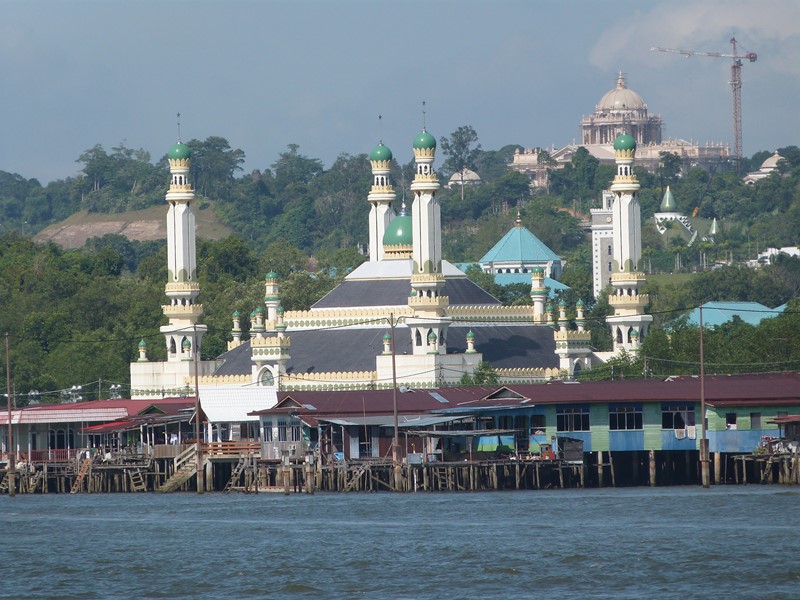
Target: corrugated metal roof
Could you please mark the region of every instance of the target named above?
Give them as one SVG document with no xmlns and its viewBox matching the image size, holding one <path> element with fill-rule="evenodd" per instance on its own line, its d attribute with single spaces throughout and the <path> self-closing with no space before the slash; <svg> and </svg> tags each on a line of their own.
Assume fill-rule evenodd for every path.
<svg viewBox="0 0 800 600">
<path fill-rule="evenodd" d="M 703 304 L 703 321 L 704 327 L 715 327 L 732 320 L 734 316 L 738 316 L 746 323 L 757 326 L 764 318 L 770 318 L 780 315 L 786 305 L 773 309 L 757 302 L 728 302 L 716 301 Z M 692 310 L 688 317 L 688 323 L 699 326 L 699 308 Z"/>
<path fill-rule="evenodd" d="M 200 401 L 201 409 L 211 423 L 216 423 L 254 421 L 258 420 L 258 416 L 251 416 L 249 413 L 274 407 L 277 402 L 276 390 L 272 387 L 253 386 L 244 388 L 212 388 L 200 390 Z"/>
</svg>

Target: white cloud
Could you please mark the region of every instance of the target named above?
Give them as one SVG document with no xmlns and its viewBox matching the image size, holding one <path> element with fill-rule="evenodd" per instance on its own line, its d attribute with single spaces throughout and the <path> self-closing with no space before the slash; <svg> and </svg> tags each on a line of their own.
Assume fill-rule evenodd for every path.
<svg viewBox="0 0 800 600">
<path fill-rule="evenodd" d="M 655 66 L 659 65 L 649 48 L 656 46 L 704 51 L 731 52 L 731 46 L 726 43 L 733 32 L 743 45 L 742 49 L 759 52 L 759 46 L 770 46 L 772 52 L 769 57 L 768 68 L 790 76 L 800 76 L 798 61 L 800 54 L 800 4 L 795 0 L 776 0 L 756 2 L 749 0 L 704 0 L 703 2 L 677 1 L 661 3 L 648 11 L 638 11 L 627 17 L 623 16 L 616 25 L 602 33 L 590 53 L 590 62 L 595 66 L 606 69 L 633 63 Z"/>
</svg>

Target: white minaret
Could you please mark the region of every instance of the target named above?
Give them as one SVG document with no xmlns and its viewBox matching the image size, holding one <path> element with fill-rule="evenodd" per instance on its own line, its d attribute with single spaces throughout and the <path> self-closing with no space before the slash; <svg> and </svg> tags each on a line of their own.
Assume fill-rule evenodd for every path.
<svg viewBox="0 0 800 600">
<path fill-rule="evenodd" d="M 441 293 L 445 284 L 445 279 L 442 270 L 441 241 L 441 213 L 436 194 L 440 186 L 432 165 L 435 157 L 436 139 L 424 129 L 415 137 L 413 144 L 416 166 L 415 176 L 411 186 L 414 197 L 412 207 L 412 238 L 413 242 L 412 259 L 411 294 L 408 305 L 414 310 L 414 317 L 406 320 L 412 335 L 413 354 L 447 354 L 447 330 L 450 322 L 445 313 L 450 300 Z"/>
<path fill-rule="evenodd" d="M 649 301 L 648 295 L 640 293 L 645 281 L 645 274 L 639 270 L 641 258 L 641 213 L 638 198 L 639 184 L 632 170 L 637 143 L 630 135 L 622 134 L 613 142 L 618 170 L 610 189 L 614 196 L 612 208 L 613 238 L 613 271 L 611 275 L 611 282 L 614 292 L 609 298 L 609 302 L 615 313 L 605 319 L 611 328 L 615 354 L 623 350 L 636 355 L 645 337 L 652 317 L 643 313 Z"/>
<path fill-rule="evenodd" d="M 194 352 L 200 351 L 202 337 L 207 327 L 197 323 L 203 312 L 202 305 L 195 303 L 201 289 L 197 280 L 194 202 L 195 193 L 188 179 L 191 156 L 191 149 L 179 141 L 168 152 L 171 179 L 166 198 L 168 204 L 167 225 L 168 279 L 165 290 L 169 304 L 162 306 L 163 313 L 169 320 L 169 324 L 160 328 L 166 339 L 167 353 L 167 362 L 190 361 L 194 359 Z"/>
<path fill-rule="evenodd" d="M 384 259 L 383 239 L 387 228 L 395 215 L 392 206 L 397 197 L 389 180 L 389 174 L 391 166 L 392 151 L 381 142 L 370 153 L 370 159 L 373 177 L 373 183 L 368 198 L 371 206 L 369 217 L 369 261 L 379 261 Z"/>
<path fill-rule="evenodd" d="M 424 129 L 415 137 L 413 144 L 416 166 L 415 176 L 411 186 L 414 197 L 412 207 L 413 229 L 413 273 L 436 274 L 441 272 L 441 213 L 436 194 L 440 186 L 436 175 L 432 167 L 435 157 L 436 139 Z"/>
</svg>

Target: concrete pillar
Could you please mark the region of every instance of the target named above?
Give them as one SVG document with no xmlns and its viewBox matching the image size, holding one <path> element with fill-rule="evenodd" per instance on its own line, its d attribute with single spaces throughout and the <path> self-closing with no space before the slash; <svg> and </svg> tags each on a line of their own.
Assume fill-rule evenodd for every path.
<svg viewBox="0 0 800 600">
<path fill-rule="evenodd" d="M 715 485 L 719 485 L 721 482 L 721 452 L 714 452 L 714 481 Z"/>
</svg>

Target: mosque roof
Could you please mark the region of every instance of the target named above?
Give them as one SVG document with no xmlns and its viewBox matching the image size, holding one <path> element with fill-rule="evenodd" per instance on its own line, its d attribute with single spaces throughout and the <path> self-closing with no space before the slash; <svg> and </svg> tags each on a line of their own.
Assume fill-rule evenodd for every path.
<svg viewBox="0 0 800 600">
<path fill-rule="evenodd" d="M 413 149 L 436 149 L 436 141 L 434 137 L 424 129 L 414 138 L 413 145 Z"/>
<path fill-rule="evenodd" d="M 373 328 L 289 331 L 287 335 L 291 338 L 290 358 L 287 364 L 287 373 L 312 373 L 370 371 L 375 371 L 375 357 L 383 352 L 383 336 L 390 331 L 386 328 Z M 551 368 L 557 367 L 559 360 L 555 352 L 555 342 L 552 328 L 543 325 L 495 324 L 482 326 L 473 324 L 452 324 L 448 330 L 447 345 L 449 353 L 464 353 L 466 349 L 466 337 L 470 330 L 474 333 L 476 350 L 496 368 L 527 368 L 533 366 Z M 217 376 L 251 374 L 252 368 L 250 342 L 248 341 L 218 357 L 224 363 L 214 372 Z M 411 337 L 407 328 L 397 327 L 395 349 L 398 354 L 412 354 Z"/>
<path fill-rule="evenodd" d="M 410 214 L 402 213 L 392 219 L 387 227 L 382 240 L 383 245 L 404 245 L 411 246 L 413 243 L 412 219 Z"/>
<path fill-rule="evenodd" d="M 604 94 L 596 106 L 596 112 L 604 112 L 628 110 L 637 110 L 647 108 L 640 94 L 628 88 L 623 72 L 618 72 L 617 81 L 615 87 L 611 90 Z"/>
<path fill-rule="evenodd" d="M 703 327 L 715 327 L 732 320 L 733 316 L 738 316 L 746 323 L 757 326 L 763 319 L 778 316 L 783 312 L 785 305 L 772 309 L 762 304 L 755 302 L 736 302 L 716 301 L 703 304 Z M 695 308 L 688 316 L 688 322 L 693 325 L 699 325 L 699 308 Z"/>
<path fill-rule="evenodd" d="M 636 143 L 635 139 L 631 136 L 627 134 L 620 134 L 614 141 L 613 146 L 615 150 L 632 150 L 636 149 Z"/>
<path fill-rule="evenodd" d="M 510 230 L 480 259 L 480 263 L 525 262 L 550 261 L 560 261 L 560 257 L 542 242 L 531 232 L 526 227 L 516 226 Z"/>
<path fill-rule="evenodd" d="M 661 212 L 676 212 L 677 206 L 674 197 L 668 185 L 664 194 L 660 208 Z"/>
<path fill-rule="evenodd" d="M 393 156 L 391 150 L 381 142 L 371 152 L 369 157 L 371 161 L 387 161 L 391 160 Z"/>
<path fill-rule="evenodd" d="M 168 158 L 173 160 L 186 159 L 191 157 L 191 149 L 186 145 L 180 142 L 178 142 L 169 149 L 168 154 Z"/>
<path fill-rule="evenodd" d="M 354 280 L 347 279 L 315 304 L 311 309 L 330 308 L 393 306 L 404 306 L 408 304 L 408 299 L 411 288 L 409 277 L 396 279 Z M 447 277 L 442 294 L 449 297 L 450 305 L 499 305 L 499 301 L 467 278 L 463 277 Z"/>
</svg>

